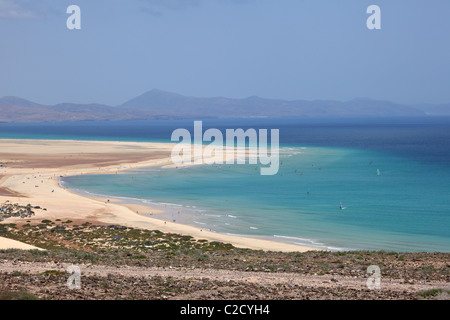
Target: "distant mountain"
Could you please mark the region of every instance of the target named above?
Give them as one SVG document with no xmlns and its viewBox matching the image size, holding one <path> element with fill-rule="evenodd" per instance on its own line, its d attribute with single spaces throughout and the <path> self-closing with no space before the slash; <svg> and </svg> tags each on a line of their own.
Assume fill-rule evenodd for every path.
<svg viewBox="0 0 450 320">
<path fill-rule="evenodd" d="M 450 115 L 450 105 L 421 105 L 409 106 L 386 101 L 367 99 L 354 99 L 350 101 L 343 102 L 331 100 L 296 100 L 292 101 L 276 99 L 267 99 L 254 96 L 242 99 L 234 99 L 222 97 L 204 98 L 184 96 L 179 94 L 153 89 L 118 106 L 110 106 L 99 104 L 86 104 L 64 103 L 51 106 L 36 103 L 17 97 L 6 97 L 0 98 L 0 121 L 4 122 L 57 121 L 114 120 L 159 119 L 206 118 L 234 118 L 257 117 L 275 117 L 364 116 L 414 116 L 437 115 Z"/>
<path fill-rule="evenodd" d="M 162 115 L 172 117 L 209 117 L 218 118 L 241 117 L 281 117 L 304 116 L 378 116 L 391 115 L 396 116 L 407 115 L 412 116 L 425 115 L 423 111 L 413 107 L 397 104 L 387 101 L 381 101 L 366 99 L 355 99 L 347 102 L 316 100 L 317 101 L 296 100 L 292 101 L 260 98 L 255 96 L 242 99 L 234 99 L 221 97 L 207 98 L 190 97 L 154 89 L 124 103 L 119 107 L 130 112 L 139 112 L 143 114 Z"/>
</svg>

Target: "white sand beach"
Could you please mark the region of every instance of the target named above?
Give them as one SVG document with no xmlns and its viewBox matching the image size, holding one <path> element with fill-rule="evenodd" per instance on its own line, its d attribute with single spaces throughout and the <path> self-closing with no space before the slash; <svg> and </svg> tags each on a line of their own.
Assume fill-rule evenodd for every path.
<svg viewBox="0 0 450 320">
<path fill-rule="evenodd" d="M 47 210 L 37 210 L 35 216 L 25 219 L 15 217 L 6 219 L 1 223 L 25 223 L 26 219 L 36 223 L 46 219 L 52 220 L 59 219 L 82 223 L 87 221 L 98 224 L 116 224 L 125 226 L 185 234 L 200 239 L 230 243 L 237 247 L 275 251 L 299 251 L 318 250 L 314 248 L 259 239 L 226 235 L 199 229 L 195 227 L 161 220 L 138 214 L 137 211 L 146 209 L 146 207 L 120 204 L 100 198 L 81 196 L 59 186 L 58 178 L 64 176 L 91 174 L 120 174 L 123 170 L 154 166 L 172 166 L 170 155 L 174 144 L 166 143 L 90 141 L 48 140 L 16 140 L 0 139 L 0 163 L 4 165 L 0 169 L 0 202 L 8 201 L 22 205 L 39 206 Z M 0 238 L 0 248 L 26 248 L 27 245 Z M 155 208 L 147 208 L 151 211 L 158 212 Z"/>
</svg>

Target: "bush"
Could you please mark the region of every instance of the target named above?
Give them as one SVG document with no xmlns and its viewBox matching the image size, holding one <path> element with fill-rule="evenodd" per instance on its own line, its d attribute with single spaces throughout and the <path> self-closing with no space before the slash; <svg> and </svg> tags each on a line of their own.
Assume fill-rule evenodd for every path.
<svg viewBox="0 0 450 320">
<path fill-rule="evenodd" d="M 40 299 L 36 296 L 28 292 L 24 291 L 10 291 L 6 290 L 4 291 L 0 291 L 0 300 L 38 300 Z"/>
<path fill-rule="evenodd" d="M 450 294 L 450 291 L 443 289 L 439 288 L 437 289 L 432 289 L 418 292 L 419 296 L 423 298 L 430 298 L 435 297 L 443 293 Z"/>
<path fill-rule="evenodd" d="M 57 270 L 47 270 L 43 272 L 43 274 L 50 275 L 64 275 L 65 273 L 61 271 Z"/>
</svg>

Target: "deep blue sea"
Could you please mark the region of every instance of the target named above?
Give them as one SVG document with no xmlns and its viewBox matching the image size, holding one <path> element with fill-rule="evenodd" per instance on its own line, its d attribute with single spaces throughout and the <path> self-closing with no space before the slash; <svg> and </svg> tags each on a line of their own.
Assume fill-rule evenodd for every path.
<svg viewBox="0 0 450 320">
<path fill-rule="evenodd" d="M 76 191 L 121 198 L 129 202 L 146 202 L 167 210 L 160 218 L 189 224 L 218 232 L 266 238 L 273 240 L 331 249 L 358 249 L 406 251 L 450 251 L 450 117 L 415 117 L 411 118 L 369 118 L 210 119 L 203 120 L 203 128 L 233 129 L 240 128 L 279 129 L 281 146 L 280 169 L 276 176 L 263 176 L 259 174 L 260 165 L 204 165 L 178 169 L 152 168 L 135 170 L 122 175 L 80 176 L 64 178 L 63 184 Z M 169 142 L 172 131 L 177 128 L 193 129 L 193 120 L 150 120 L 145 121 L 0 124 L 0 138 L 68 139 L 83 140 L 155 141 Z M 340 202 L 345 209 L 339 209 Z"/>
</svg>

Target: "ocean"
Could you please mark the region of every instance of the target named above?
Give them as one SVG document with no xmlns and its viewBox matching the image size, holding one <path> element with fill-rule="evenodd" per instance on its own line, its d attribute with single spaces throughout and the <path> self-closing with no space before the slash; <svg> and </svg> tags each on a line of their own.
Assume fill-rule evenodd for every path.
<svg viewBox="0 0 450 320">
<path fill-rule="evenodd" d="M 262 176 L 259 171 L 260 165 L 203 165 L 177 169 L 149 168 L 134 170 L 118 175 L 94 175 L 67 177 L 61 181 L 65 186 L 78 192 L 118 198 L 126 202 L 139 202 L 151 204 L 166 211 L 162 219 L 193 225 L 203 229 L 223 233 L 248 236 L 327 249 L 346 250 L 435 251 L 450 252 L 450 117 L 412 117 L 408 118 L 375 118 L 203 119 L 203 128 L 217 128 L 223 131 L 228 128 L 280 129 L 281 152 L 279 172 L 273 176 Z M 148 141 L 168 142 L 173 130 L 180 127 L 193 131 L 193 120 L 156 120 L 140 121 L 0 124 L 0 138 Z"/>
</svg>

